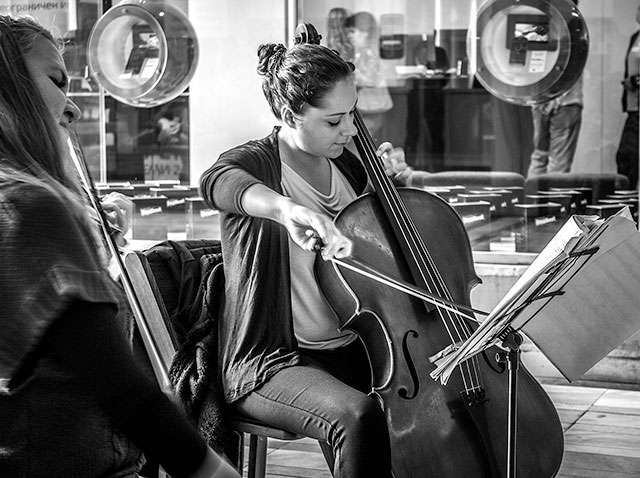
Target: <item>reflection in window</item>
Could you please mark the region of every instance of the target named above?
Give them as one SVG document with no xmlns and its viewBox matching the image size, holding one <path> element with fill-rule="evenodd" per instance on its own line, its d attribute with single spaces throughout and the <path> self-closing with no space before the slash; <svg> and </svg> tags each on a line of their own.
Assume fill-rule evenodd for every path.
<svg viewBox="0 0 640 478">
<path fill-rule="evenodd" d="M 348 58 L 357 58 L 357 46 L 366 38 L 349 24 L 349 18 L 367 11 L 377 25 L 377 45 L 372 46 L 391 99 L 392 108 L 379 113 L 380 121 L 373 126 L 377 139 L 405 148 L 408 163 L 418 170 L 412 186 L 422 187 L 448 201 L 461 217 L 476 251 L 538 253 L 571 214 L 609 215 L 621 207 L 620 193 L 637 187 L 616 173 L 614 154 L 606 144 L 617 143 L 622 120 L 616 117 L 610 123 L 621 124 L 614 129 L 604 119 L 609 104 L 602 99 L 612 87 L 618 88 L 619 78 L 611 72 L 591 71 L 583 78 L 569 67 L 567 76 L 579 78 L 574 89 L 558 101 L 580 111 L 591 120 L 580 129 L 573 164 L 559 177 L 528 177 L 531 161 L 541 156 L 542 141 L 534 148 L 534 109 L 529 105 L 504 100 L 485 88 L 476 75 L 477 55 L 467 49 L 468 32 L 474 28 L 483 2 L 471 0 L 411 0 L 407 2 L 351 2 L 331 0 L 297 0 L 298 22 L 312 23 L 323 37 L 322 42 Z M 527 79 L 517 72 L 525 68 L 538 75 L 548 66 L 545 61 L 556 60 L 568 41 L 569 22 L 533 7 L 501 2 L 509 8 L 493 19 L 491 38 L 487 45 L 495 59 L 506 62 L 508 71 L 500 77 L 520 76 L 515 85 L 526 85 L 541 78 Z M 597 28 L 601 25 L 612 42 L 616 28 L 609 25 L 597 8 L 586 3 L 578 7 L 592 9 L 581 14 Z M 583 106 L 573 98 L 584 88 L 585 99 Z M 567 9 L 577 8 L 571 0 L 559 0 Z M 620 22 L 626 15 L 622 4 L 617 4 Z M 622 52 L 629 42 L 615 39 Z M 606 201 L 615 201 L 617 206 L 610 208 Z"/>
<path fill-rule="evenodd" d="M 188 97 L 181 96 L 167 104 L 153 108 L 135 108 L 121 103 L 111 98 L 107 98 L 107 108 L 108 118 L 106 126 L 107 138 L 108 178 L 113 181 L 130 181 L 139 182 L 160 180 L 165 181 L 172 180 L 181 183 L 189 183 L 189 142 Z"/>
</svg>

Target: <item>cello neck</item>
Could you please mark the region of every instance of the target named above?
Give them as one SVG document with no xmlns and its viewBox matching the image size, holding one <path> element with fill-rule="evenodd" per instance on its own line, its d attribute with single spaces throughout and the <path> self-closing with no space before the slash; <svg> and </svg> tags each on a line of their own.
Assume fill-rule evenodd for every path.
<svg viewBox="0 0 640 478">
<path fill-rule="evenodd" d="M 387 175 L 383 164 L 376 154 L 376 148 L 360 112 L 356 109 L 354 119 L 358 134 L 353 138 L 371 182 L 397 241 L 413 278 L 415 285 L 443 297 L 447 297 L 447 291 L 441 289 L 439 280 L 433 280 L 438 274 L 427 250 L 415 225 L 408 212 L 392 179 Z M 427 305 L 428 311 L 433 306 Z"/>
</svg>

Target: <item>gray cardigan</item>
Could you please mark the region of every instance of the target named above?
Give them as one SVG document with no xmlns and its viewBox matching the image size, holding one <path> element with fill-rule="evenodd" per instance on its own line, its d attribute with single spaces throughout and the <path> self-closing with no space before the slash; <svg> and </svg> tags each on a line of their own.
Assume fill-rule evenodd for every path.
<svg viewBox="0 0 640 478">
<path fill-rule="evenodd" d="M 291 315 L 288 232 L 274 221 L 247 216 L 241 208 L 241 199 L 245 190 L 253 184 L 262 183 L 281 194 L 281 170 L 276 127 L 268 137 L 243 144 L 224 153 L 201 177 L 200 190 L 206 202 L 220 212 L 222 252 L 226 283 L 224 311 L 219 330 L 219 361 L 225 398 L 230 403 L 251 392 L 279 370 L 298 363 L 297 343 L 294 335 Z M 359 196 L 367 187 L 367 176 L 363 166 L 357 157 L 345 149 L 342 155 L 333 160 Z"/>
</svg>

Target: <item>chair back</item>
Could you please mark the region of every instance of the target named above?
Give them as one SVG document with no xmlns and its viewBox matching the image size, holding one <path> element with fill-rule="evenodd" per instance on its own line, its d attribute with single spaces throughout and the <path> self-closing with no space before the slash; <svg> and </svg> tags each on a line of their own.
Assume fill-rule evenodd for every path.
<svg viewBox="0 0 640 478">
<path fill-rule="evenodd" d="M 138 299 L 147 329 L 148 329 L 155 353 L 147 352 L 154 370 L 159 367 L 167 378 L 172 361 L 177 349 L 177 340 L 171 326 L 169 316 L 145 255 L 138 251 L 130 251 L 124 255 L 124 264 L 131 279 L 132 286 Z M 157 359 L 161 363 L 153 363 Z"/>
<path fill-rule="evenodd" d="M 153 292 L 157 300 L 162 303 L 168 320 L 169 332 L 173 337 L 173 343 L 177 348 L 184 343 L 196 320 L 202 301 L 203 262 L 204 258 L 215 264 L 222 262 L 221 244 L 219 240 L 199 239 L 195 240 L 165 241 L 157 244 L 137 255 L 143 260 L 145 271 L 155 285 Z"/>
</svg>

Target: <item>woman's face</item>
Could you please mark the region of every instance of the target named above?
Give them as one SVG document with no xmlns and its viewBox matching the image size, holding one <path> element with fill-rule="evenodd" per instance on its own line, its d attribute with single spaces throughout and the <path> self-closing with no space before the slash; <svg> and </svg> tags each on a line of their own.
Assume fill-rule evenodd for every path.
<svg viewBox="0 0 640 478">
<path fill-rule="evenodd" d="M 61 55 L 56 46 L 44 37 L 40 37 L 29 52 L 25 54 L 25 62 L 32 79 L 38 88 L 44 100 L 47 107 L 57 122 L 66 130 L 71 123 L 80 117 L 80 110 L 67 96 L 69 82 L 65 65 Z"/>
<path fill-rule="evenodd" d="M 333 158 L 340 156 L 349 141 L 357 132 L 354 122 L 354 116 L 357 99 L 356 87 L 353 79 L 350 77 L 339 82 L 328 92 L 323 101 L 323 105 L 318 108 L 307 106 L 302 116 L 296 118 L 297 126 L 295 130 L 296 142 L 300 149 L 313 156 Z"/>
<path fill-rule="evenodd" d="M 347 37 L 352 44 L 357 49 L 366 47 L 369 41 L 367 32 L 354 27 L 351 27 L 346 30 Z"/>
</svg>

